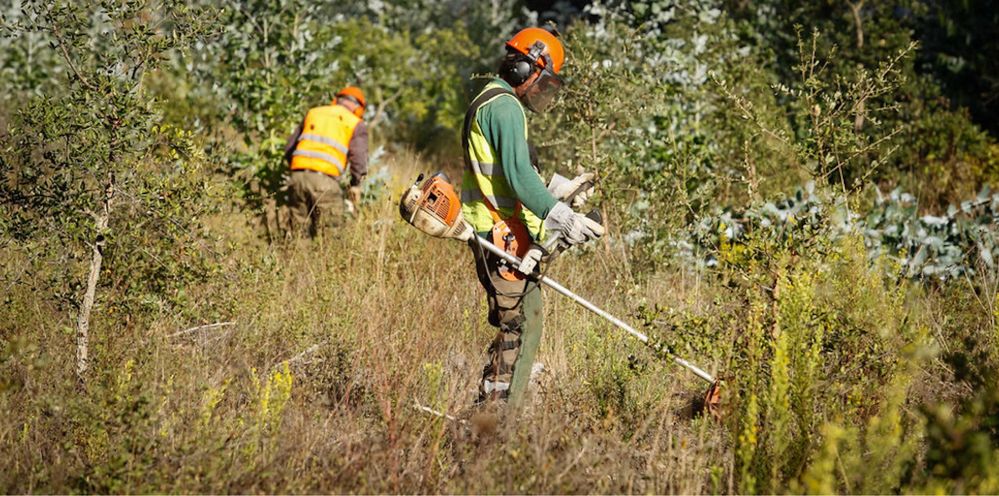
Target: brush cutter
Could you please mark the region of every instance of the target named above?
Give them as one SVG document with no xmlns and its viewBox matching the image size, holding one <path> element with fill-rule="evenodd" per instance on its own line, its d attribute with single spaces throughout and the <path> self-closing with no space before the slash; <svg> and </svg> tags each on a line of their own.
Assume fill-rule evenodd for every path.
<svg viewBox="0 0 999 496">
<path fill-rule="evenodd" d="M 475 233 L 473 227 L 462 217 L 460 199 L 445 174 L 439 172 L 425 181 L 423 173 L 405 193 L 400 202 L 400 215 L 409 223 L 424 233 L 437 237 L 456 239 L 467 242 L 472 240 L 484 249 L 505 261 L 515 268 L 520 266 L 521 259 L 508 253 Z M 646 344 L 658 357 L 667 357 L 710 384 L 704 398 L 704 409 L 715 417 L 719 417 L 720 395 L 720 382 L 707 372 L 693 364 L 675 355 L 670 347 L 662 341 L 653 339 L 542 274 L 534 273 L 527 275 L 575 302 Z"/>
</svg>

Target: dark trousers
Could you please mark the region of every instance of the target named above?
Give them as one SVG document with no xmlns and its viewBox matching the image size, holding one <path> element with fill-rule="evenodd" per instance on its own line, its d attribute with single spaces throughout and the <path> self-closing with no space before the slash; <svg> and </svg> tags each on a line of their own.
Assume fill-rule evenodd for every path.
<svg viewBox="0 0 999 496">
<path fill-rule="evenodd" d="M 303 236 L 306 232 L 312 237 L 319 235 L 327 226 L 334 227 L 341 225 L 344 220 L 345 207 L 341 187 L 336 178 L 319 172 L 304 170 L 293 170 L 288 183 L 290 216 L 290 232 L 297 236 Z"/>
<path fill-rule="evenodd" d="M 501 262 L 499 258 L 485 251 L 472 241 L 470 246 L 475 259 L 478 278 L 486 292 L 489 309 L 489 323 L 499 329 L 489 349 L 489 357 L 483 371 L 483 377 L 480 386 L 480 399 L 507 399 L 512 406 L 520 406 L 526 394 L 534 361 L 538 350 L 543 327 L 543 306 L 541 290 L 537 283 L 529 280 L 509 281 L 500 276 L 498 268 Z"/>
</svg>

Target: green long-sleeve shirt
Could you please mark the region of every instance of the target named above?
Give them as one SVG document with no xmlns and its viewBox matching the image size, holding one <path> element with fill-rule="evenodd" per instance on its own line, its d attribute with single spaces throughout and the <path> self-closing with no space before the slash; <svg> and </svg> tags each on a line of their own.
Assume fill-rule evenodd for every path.
<svg viewBox="0 0 999 496">
<path fill-rule="evenodd" d="M 524 206 L 543 220 L 558 201 L 548 190 L 542 179 L 531 163 L 528 145 L 525 115 L 523 107 L 514 98 L 500 97 L 480 108 L 477 114 L 477 122 L 484 136 L 498 156 L 498 160 L 511 189 Z M 510 85 L 498 78 L 493 81 L 512 92 Z"/>
</svg>

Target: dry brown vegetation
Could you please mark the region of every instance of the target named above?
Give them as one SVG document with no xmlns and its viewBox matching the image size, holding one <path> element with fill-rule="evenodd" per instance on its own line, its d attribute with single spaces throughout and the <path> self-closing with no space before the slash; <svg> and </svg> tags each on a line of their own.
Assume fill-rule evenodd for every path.
<svg viewBox="0 0 999 496">
<path fill-rule="evenodd" d="M 95 351 L 102 368 L 83 396 L 74 389 L 72 342 L 43 308 L 24 307 L 18 329 L 34 328 L 41 340 L 28 343 L 22 330 L 8 328 L 16 354 L 4 362 L 16 387 L 2 396 L 6 415 L 0 431 L 6 457 L 2 486 L 16 492 L 75 487 L 87 491 L 309 492 L 361 490 L 375 492 L 523 492 L 706 492 L 727 489 L 727 482 L 706 477 L 712 468 L 725 473 L 724 435 L 712 422 L 690 419 L 689 400 L 702 386 L 683 370 L 653 362 L 637 344 L 556 294 L 546 295 L 546 329 L 539 361 L 544 363 L 531 404 L 522 413 L 500 412 L 497 425 L 463 423 L 471 415 L 477 379 L 492 331 L 484 319 L 484 301 L 467 248 L 457 242 L 426 238 L 397 218 L 395 195 L 365 209 L 360 220 L 324 239 L 269 246 L 259 241 L 237 213 L 213 221 L 229 247 L 220 276 L 194 292 L 224 325 L 189 331 L 195 326 L 216 323 L 162 315 L 147 325 L 111 326 L 107 318 L 95 319 Z M 621 271 L 612 249 L 566 257 L 549 274 L 625 317 L 638 299 L 685 307 L 697 299 L 698 283 L 673 280 L 639 286 Z M 603 405 L 592 395 L 596 373 L 631 354 L 647 369 L 634 395 L 643 405 L 635 411 L 617 411 L 618 405 Z M 390 163 L 396 179 L 390 190 L 398 193 L 415 174 L 417 163 Z M 415 408 L 416 403 L 458 415 L 462 423 L 445 420 Z M 30 299 L 30 291 L 16 291 L 14 299 Z M 707 368 L 721 360 L 699 356 Z"/>
<path fill-rule="evenodd" d="M 545 329 L 540 356 L 544 369 L 535 382 L 531 401 L 523 411 L 472 407 L 477 379 L 491 334 L 468 249 L 459 243 L 425 237 L 397 218 L 395 200 L 422 164 L 407 153 L 388 161 L 393 174 L 392 194 L 365 208 L 359 220 L 323 239 L 269 245 L 260 241 L 241 214 L 221 214 L 210 223 L 225 256 L 217 276 L 188 290 L 205 318 L 163 314 L 148 322 L 122 324 L 99 306 L 94 325 L 95 377 L 80 391 L 74 378 L 72 338 L 55 312 L 33 300 L 31 286 L 17 286 L 7 298 L 0 444 L 4 452 L 0 483 L 9 492 L 369 492 L 712 493 L 746 491 L 747 477 L 772 476 L 770 484 L 817 491 L 840 471 L 821 469 L 830 449 L 854 457 L 848 445 L 828 445 L 830 428 L 869 449 L 919 428 L 918 405 L 960 394 L 926 334 L 949 332 L 947 309 L 916 289 L 877 300 L 881 285 L 873 274 L 854 280 L 854 284 L 813 287 L 817 275 L 790 268 L 777 304 L 756 300 L 743 307 L 724 281 L 669 269 L 639 282 L 620 269 L 626 263 L 611 243 L 561 258 L 549 275 L 632 322 L 640 317 L 638 309 L 660 304 L 681 327 L 671 332 L 655 324 L 650 330 L 680 345 L 692 360 L 727 379 L 725 421 L 692 416 L 691 401 L 704 387 L 691 373 L 655 359 L 640 344 L 554 293 L 546 294 Z M 827 337 L 885 362 L 876 370 L 850 372 L 851 357 L 837 358 L 841 371 L 830 368 L 832 349 L 813 356 L 793 352 L 798 341 L 809 349 L 808 328 L 790 321 L 808 294 L 868 304 L 840 315 L 841 322 L 873 328 L 827 327 Z M 744 349 L 761 312 L 781 311 L 790 345 L 777 336 L 756 355 Z M 850 405 L 824 404 L 817 388 L 843 391 Z M 895 346 L 883 326 L 922 330 Z M 864 458 L 848 459 L 864 482 L 887 465 L 863 470 Z M 457 416 L 449 421 L 415 408 L 419 404 Z M 863 486 L 875 491 L 899 484 L 909 467 L 883 485 Z M 886 447 L 884 463 L 912 443 Z M 791 347 L 790 363 L 773 356 L 779 346 Z M 810 390 L 799 389 L 806 370 L 812 370 Z M 792 386 L 780 394 L 782 365 Z M 747 439 L 747 426 L 757 426 L 759 439 Z M 777 456 L 785 468 L 763 469 Z M 872 271 L 848 263 L 838 270 Z M 847 434 L 859 426 L 859 440 Z"/>
</svg>

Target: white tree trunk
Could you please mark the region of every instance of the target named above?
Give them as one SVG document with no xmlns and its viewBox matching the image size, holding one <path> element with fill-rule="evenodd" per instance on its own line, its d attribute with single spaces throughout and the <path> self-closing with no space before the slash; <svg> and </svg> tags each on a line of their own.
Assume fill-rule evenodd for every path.
<svg viewBox="0 0 999 496">
<path fill-rule="evenodd" d="M 102 212 L 95 215 L 95 225 L 97 234 L 93 246 L 92 256 L 86 289 L 78 317 L 76 338 L 77 350 L 77 373 L 80 384 L 85 383 L 86 374 L 89 368 L 89 322 L 103 259 L 103 249 L 106 241 L 105 236 L 109 221 L 114 193 L 115 182 L 113 174 L 109 173 L 105 189 Z"/>
</svg>

